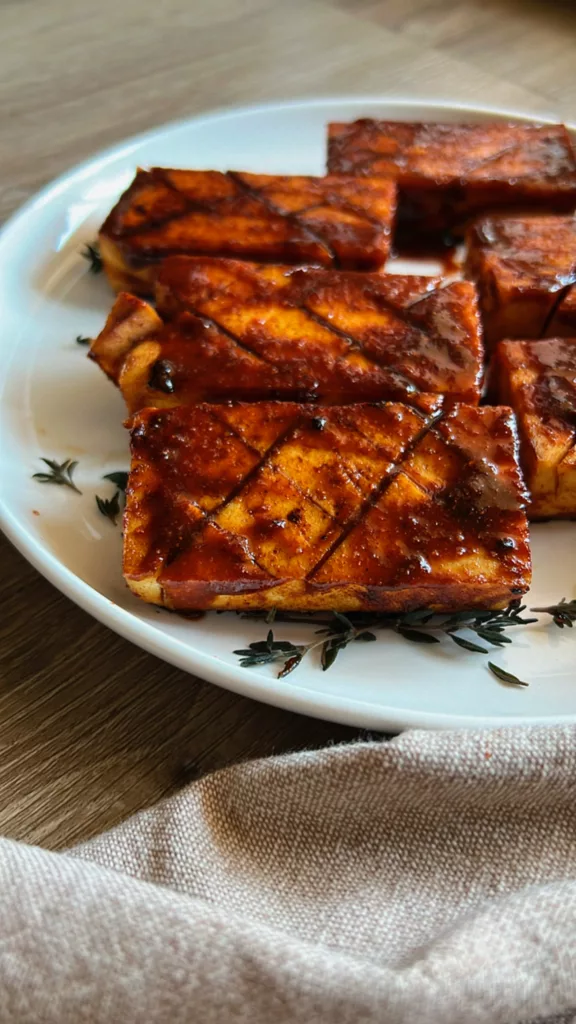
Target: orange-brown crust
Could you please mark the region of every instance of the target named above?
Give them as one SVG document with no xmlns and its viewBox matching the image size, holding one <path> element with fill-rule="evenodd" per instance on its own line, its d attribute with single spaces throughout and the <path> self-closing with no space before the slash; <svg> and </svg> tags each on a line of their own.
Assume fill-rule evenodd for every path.
<svg viewBox="0 0 576 1024">
<path fill-rule="evenodd" d="M 481 219 L 469 229 L 466 272 L 477 284 L 487 347 L 492 350 L 502 338 L 531 340 L 546 336 L 568 336 L 576 334 L 576 219 L 572 216 L 538 215 L 534 216 L 492 216 Z"/>
<path fill-rule="evenodd" d="M 399 611 L 423 606 L 440 609 L 501 606 L 530 586 L 530 561 L 523 488 L 517 464 L 514 424 L 509 409 L 462 407 L 442 410 L 441 399 L 426 397 L 414 407 L 394 403 L 318 408 L 290 403 L 233 404 L 143 411 L 135 416 L 132 429 L 132 464 L 124 523 L 124 575 L 130 587 L 144 599 L 178 609 L 235 608 L 271 608 Z"/>
<path fill-rule="evenodd" d="M 256 175 L 242 172 L 187 171 L 157 168 L 139 171 L 100 229 L 100 250 L 105 269 L 114 288 L 130 289 L 145 296 L 152 293 L 156 269 L 163 259 L 174 254 L 194 254 L 260 261 L 361 269 L 379 269 L 389 254 L 395 206 L 395 186 L 392 181 L 334 177 Z"/>
<path fill-rule="evenodd" d="M 471 216 L 502 207 L 540 208 L 547 211 L 568 212 L 576 208 L 576 160 L 568 132 L 564 125 L 539 125 L 498 121 L 475 124 L 430 124 L 381 121 L 365 119 L 354 122 L 329 124 L 328 136 L 328 173 L 392 177 L 399 184 L 398 228 L 408 240 L 451 232 L 460 233 Z"/>
<path fill-rule="evenodd" d="M 419 393 L 447 393 L 455 400 L 477 403 L 481 392 L 483 352 L 474 286 L 464 281 L 442 286 L 433 278 L 297 269 L 274 265 L 256 266 L 235 261 L 177 257 L 166 261 L 159 274 L 157 289 L 158 309 L 167 322 L 145 339 L 139 334 L 133 349 L 118 360 L 117 380 L 131 412 L 148 405 L 179 405 L 198 401 L 275 399 L 337 403 L 409 397 Z M 110 351 L 109 326 L 93 343 L 92 355 L 98 362 L 100 350 Z"/>
<path fill-rule="evenodd" d="M 516 414 L 520 438 L 522 467 L 531 495 L 529 514 L 532 519 L 576 517 L 576 338 L 564 339 L 557 338 L 534 341 L 509 340 L 500 342 L 493 365 L 493 386 L 499 400 L 512 405 Z"/>
<path fill-rule="evenodd" d="M 163 327 L 163 322 L 154 309 L 146 302 L 128 293 L 120 293 L 116 300 L 100 334 L 93 340 L 88 354 L 114 382 L 118 383 L 122 367 L 127 357 L 133 349 L 156 334 Z"/>
</svg>

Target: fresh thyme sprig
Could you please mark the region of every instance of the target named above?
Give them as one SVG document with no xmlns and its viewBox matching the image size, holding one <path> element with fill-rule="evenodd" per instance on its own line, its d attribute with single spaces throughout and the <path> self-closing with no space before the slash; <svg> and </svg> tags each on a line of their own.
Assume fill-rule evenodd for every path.
<svg viewBox="0 0 576 1024">
<path fill-rule="evenodd" d="M 276 662 L 283 662 L 283 666 L 278 673 L 278 679 L 286 676 L 298 666 L 306 654 L 316 648 L 321 647 L 321 664 L 323 670 L 327 670 L 334 662 L 339 652 L 351 642 L 367 642 L 376 640 L 375 635 L 362 627 L 358 628 L 344 615 L 334 611 L 334 619 L 323 628 L 315 631 L 316 635 L 321 635 L 323 638 L 304 645 L 294 644 L 288 641 L 278 641 L 274 639 L 273 631 L 269 629 L 266 640 L 249 644 L 248 648 L 234 651 L 241 659 L 240 663 L 242 667 L 251 667 Z"/>
<path fill-rule="evenodd" d="M 394 628 L 406 639 L 418 642 L 431 643 L 440 642 L 441 635 L 447 636 L 459 646 L 471 652 L 488 653 L 487 648 L 460 634 L 463 629 L 473 633 L 482 641 L 498 648 L 513 641 L 504 631 L 513 626 L 530 625 L 538 620 L 534 618 L 522 618 L 522 614 L 527 608 L 515 599 L 505 609 L 498 611 L 465 611 L 444 615 L 422 610 L 407 613 L 399 617 Z"/>
<path fill-rule="evenodd" d="M 50 472 L 40 472 L 33 474 L 33 478 L 42 483 L 49 483 L 68 487 L 80 495 L 82 493 L 73 481 L 73 474 L 79 462 L 67 458 L 63 463 L 59 464 L 56 460 L 41 457 L 41 461 L 45 463 L 49 468 Z"/>
<path fill-rule="evenodd" d="M 288 641 L 276 640 L 270 629 L 266 640 L 250 644 L 248 648 L 233 652 L 239 656 L 243 667 L 252 667 L 270 663 L 282 662 L 283 666 L 278 674 L 281 678 L 295 669 L 313 648 L 321 647 L 321 664 L 324 671 L 331 666 L 340 652 L 352 641 L 369 641 L 377 639 L 371 629 L 391 629 L 408 641 L 424 644 L 435 644 L 447 637 L 461 648 L 474 653 L 489 653 L 486 644 L 500 649 L 513 641 L 505 632 L 512 627 L 533 624 L 538 619 L 522 617 L 527 608 L 516 598 L 504 609 L 497 611 L 467 610 L 455 613 L 444 614 L 424 609 L 396 615 L 381 615 L 358 612 L 347 615 L 337 612 L 325 614 L 283 612 L 273 609 L 266 612 L 250 612 L 242 614 L 244 618 L 263 619 L 268 623 L 276 621 L 322 625 L 315 633 L 323 637 L 308 644 L 295 644 Z M 572 625 L 576 618 L 576 600 L 569 602 L 564 601 L 544 609 L 531 609 L 552 615 L 557 626 Z M 488 669 L 504 684 L 524 687 L 528 684 L 511 673 L 488 661 Z"/>
<path fill-rule="evenodd" d="M 103 263 L 97 243 L 87 244 L 80 254 L 90 263 L 89 271 L 94 274 L 99 274 L 103 268 Z"/>
</svg>

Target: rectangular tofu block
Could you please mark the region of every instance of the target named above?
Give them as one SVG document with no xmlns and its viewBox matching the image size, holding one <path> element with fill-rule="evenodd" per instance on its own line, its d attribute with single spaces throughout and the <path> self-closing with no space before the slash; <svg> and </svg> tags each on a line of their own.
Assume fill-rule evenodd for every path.
<svg viewBox="0 0 576 1024">
<path fill-rule="evenodd" d="M 113 287 L 145 295 L 151 294 L 158 265 L 167 255 L 190 254 L 230 257 L 248 260 L 370 270 L 381 268 L 389 254 L 396 190 L 393 181 L 337 177 L 283 176 L 232 172 L 156 169 L 138 171 L 133 183 L 122 196 L 100 229 L 99 241 L 104 268 Z"/>
<path fill-rule="evenodd" d="M 253 400 L 272 399 L 329 403 L 405 398 L 424 392 L 444 393 L 456 400 L 477 403 L 481 392 L 483 353 L 474 285 L 457 281 L 442 287 L 434 278 L 367 274 L 247 264 L 237 261 L 176 257 L 166 261 L 159 273 L 157 288 L 158 314 L 141 299 L 121 294 L 104 329 L 93 343 L 90 354 L 120 386 L 131 413 L 147 405 L 162 406 L 233 399 Z"/>
<path fill-rule="evenodd" d="M 504 408 L 459 406 L 444 411 L 441 399 L 427 396 L 412 406 L 394 403 L 320 407 L 290 403 L 237 403 L 143 410 L 133 418 L 131 468 L 124 521 L 124 576 L 130 588 L 144 600 L 176 609 L 258 609 L 267 608 L 401 611 L 425 606 L 440 610 L 502 607 L 530 586 L 530 563 L 524 490 L 516 459 L 516 437 L 512 411 Z"/>
<path fill-rule="evenodd" d="M 535 216 L 492 216 L 481 219 L 469 229 L 466 272 L 477 284 L 487 348 L 492 349 L 502 339 L 535 339 L 545 336 L 576 336 L 576 304 L 571 304 L 570 294 L 576 281 L 576 220 L 574 216 L 539 215 Z"/>
<path fill-rule="evenodd" d="M 572 211 L 576 206 L 576 159 L 568 132 L 563 125 L 540 125 L 499 121 L 461 124 L 409 123 L 363 119 L 355 122 L 329 124 L 328 167 L 330 174 L 389 176 L 398 183 L 398 233 L 400 242 L 410 242 L 446 234 L 461 235 L 465 224 L 473 216 L 502 207 L 538 208 L 558 212 Z"/>
<path fill-rule="evenodd" d="M 493 366 L 494 382 L 499 400 L 511 405 L 516 413 L 521 447 L 521 460 L 526 482 L 531 493 L 530 518 L 539 519 L 554 517 L 572 518 L 576 516 L 576 339 L 553 338 L 536 341 L 504 341 L 499 345 Z"/>
</svg>

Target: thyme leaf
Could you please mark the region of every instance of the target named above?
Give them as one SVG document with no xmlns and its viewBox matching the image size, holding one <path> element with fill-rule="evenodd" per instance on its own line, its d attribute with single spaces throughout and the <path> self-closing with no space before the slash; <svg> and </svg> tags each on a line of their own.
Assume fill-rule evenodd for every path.
<svg viewBox="0 0 576 1024">
<path fill-rule="evenodd" d="M 89 269 L 92 274 L 99 274 L 103 268 L 103 263 L 98 244 L 96 242 L 92 244 L 86 244 L 81 254 L 90 264 Z"/>
<path fill-rule="evenodd" d="M 117 519 L 120 512 L 120 496 L 121 492 L 117 490 L 111 499 L 104 499 L 97 495 L 95 497 L 96 502 L 98 509 L 102 515 L 110 520 L 115 526 L 117 523 Z"/>
<path fill-rule="evenodd" d="M 512 643 L 512 637 L 506 634 L 514 627 L 526 626 L 537 622 L 537 618 L 524 616 L 526 606 L 516 597 L 504 610 L 463 610 L 452 613 L 440 613 L 430 609 L 421 609 L 399 614 L 373 614 L 361 612 L 341 613 L 286 612 L 276 609 L 240 613 L 245 618 L 263 620 L 267 623 L 287 622 L 320 626 L 314 633 L 321 638 L 306 644 L 293 644 L 287 641 L 275 640 L 270 629 L 267 640 L 250 644 L 248 649 L 234 652 L 241 657 L 241 665 L 247 667 L 274 662 L 284 663 L 278 676 L 285 676 L 299 665 L 305 656 L 316 647 L 321 647 L 320 660 L 323 671 L 330 668 L 340 652 L 352 642 L 374 641 L 376 637 L 372 629 L 391 629 L 405 640 L 425 645 L 438 643 L 447 637 L 460 648 L 472 653 L 488 654 L 487 644 L 498 649 Z M 554 623 L 561 628 L 565 626 L 572 627 L 576 620 L 576 599 L 568 602 L 563 598 L 558 604 L 530 610 L 551 615 Z M 505 685 L 525 686 L 529 684 L 489 661 L 488 668 Z"/>
<path fill-rule="evenodd" d="M 282 661 L 282 667 L 278 673 L 278 678 L 283 678 L 295 669 L 309 652 L 316 648 L 321 647 L 320 661 L 324 671 L 331 667 L 339 654 L 349 643 L 354 641 L 369 642 L 376 639 L 374 634 L 363 628 L 356 628 L 347 617 L 334 611 L 332 620 L 324 628 L 316 632 L 322 634 L 322 639 L 315 640 L 307 644 L 294 644 L 288 641 L 275 640 L 272 628 L 268 631 L 266 640 L 250 643 L 247 649 L 239 649 L 232 652 L 240 657 L 240 666 L 245 667 L 253 667 Z"/>
<path fill-rule="evenodd" d="M 112 482 L 117 488 L 125 494 L 129 475 L 127 471 L 114 471 L 103 476 L 103 479 Z"/>
<path fill-rule="evenodd" d="M 518 677 L 496 665 L 489 660 L 488 665 L 489 670 L 502 682 L 508 685 L 526 687 L 530 684 L 519 679 Z"/>
<path fill-rule="evenodd" d="M 40 472 L 33 474 L 32 478 L 37 480 L 42 483 L 48 483 L 63 486 L 67 486 L 78 494 L 82 493 L 73 481 L 73 474 L 78 464 L 76 460 L 67 459 L 63 462 L 59 463 L 55 460 L 41 457 L 41 461 L 45 463 L 49 468 L 49 472 Z"/>
</svg>

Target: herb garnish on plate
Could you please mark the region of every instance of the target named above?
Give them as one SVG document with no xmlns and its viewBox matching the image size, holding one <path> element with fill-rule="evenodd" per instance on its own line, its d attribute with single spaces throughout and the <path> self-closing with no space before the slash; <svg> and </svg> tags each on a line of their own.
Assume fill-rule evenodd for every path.
<svg viewBox="0 0 576 1024">
<path fill-rule="evenodd" d="M 276 621 L 322 625 L 314 632 L 322 638 L 304 645 L 274 638 L 273 630 L 269 630 L 266 639 L 249 644 L 247 648 L 234 651 L 243 667 L 254 667 L 271 663 L 283 663 L 277 677 L 285 677 L 300 664 L 305 655 L 317 647 L 321 647 L 321 667 L 326 671 L 334 662 L 338 654 L 352 642 L 376 640 L 373 629 L 390 629 L 412 643 L 435 644 L 447 637 L 461 648 L 474 653 L 489 653 L 484 643 L 500 649 L 513 641 L 506 631 L 513 627 L 534 624 L 538 619 L 522 617 L 527 608 L 517 599 L 513 599 L 506 608 L 498 611 L 467 610 L 454 613 L 438 613 L 424 609 L 397 615 L 331 612 L 329 618 L 313 613 L 296 613 L 271 611 L 242 613 L 244 618 L 263 619 L 268 623 Z M 559 604 L 532 610 L 550 614 L 558 627 L 571 626 L 576 619 L 576 600 L 569 602 L 562 600 Z M 489 661 L 488 668 L 504 684 L 524 687 L 529 684 Z"/>
<path fill-rule="evenodd" d="M 64 462 L 59 463 L 55 460 L 41 457 L 41 461 L 45 463 L 49 468 L 49 472 L 40 472 L 33 474 L 33 478 L 42 483 L 47 483 L 66 486 L 73 490 L 78 494 L 82 493 L 73 481 L 73 474 L 79 462 L 67 458 Z"/>
<path fill-rule="evenodd" d="M 86 244 L 81 254 L 90 264 L 90 272 L 94 274 L 99 274 L 103 268 L 103 262 L 97 242 L 92 244 Z"/>
</svg>

